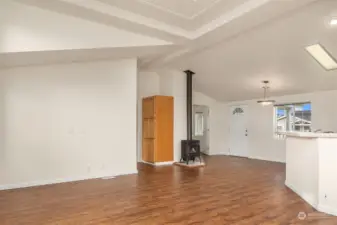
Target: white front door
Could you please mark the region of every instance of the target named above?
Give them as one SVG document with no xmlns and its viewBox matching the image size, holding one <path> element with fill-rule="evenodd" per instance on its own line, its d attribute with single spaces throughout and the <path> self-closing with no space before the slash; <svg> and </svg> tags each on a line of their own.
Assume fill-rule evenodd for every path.
<svg viewBox="0 0 337 225">
<path fill-rule="evenodd" d="M 248 157 L 248 136 L 247 121 L 248 115 L 247 106 L 234 106 L 230 108 L 230 155 L 244 157 Z"/>
<path fill-rule="evenodd" d="M 207 106 L 197 105 L 193 105 L 193 139 L 201 141 L 200 142 L 200 151 L 207 154 L 209 149 L 209 122 L 208 124 L 209 116 L 209 109 Z"/>
</svg>

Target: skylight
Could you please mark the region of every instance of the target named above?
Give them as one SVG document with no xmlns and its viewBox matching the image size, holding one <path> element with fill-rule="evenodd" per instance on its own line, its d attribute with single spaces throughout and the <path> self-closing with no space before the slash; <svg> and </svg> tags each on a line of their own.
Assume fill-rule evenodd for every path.
<svg viewBox="0 0 337 225">
<path fill-rule="evenodd" d="M 324 47 L 319 44 L 314 44 L 316 45 L 307 46 L 306 49 L 313 58 L 319 63 L 327 70 L 332 70 L 337 69 L 337 63 L 336 61 L 326 49 L 324 49 Z"/>
</svg>

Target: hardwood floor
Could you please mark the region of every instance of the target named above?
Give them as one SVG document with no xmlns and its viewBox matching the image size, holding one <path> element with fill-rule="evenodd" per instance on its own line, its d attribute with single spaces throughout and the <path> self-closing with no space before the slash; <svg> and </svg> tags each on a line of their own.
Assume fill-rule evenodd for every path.
<svg viewBox="0 0 337 225">
<path fill-rule="evenodd" d="M 116 224 L 121 225 L 142 224 L 147 225 L 178 224 L 198 224 L 223 225 L 227 224 L 254 225 L 299 224 L 322 225 L 337 225 L 337 218 L 317 212 L 284 185 L 285 176 L 284 172 L 285 168 L 284 164 L 222 156 L 205 158 L 207 164 L 206 168 L 190 169 L 185 169 L 175 166 L 153 168 L 149 165 L 139 164 L 139 175 L 128 175 L 109 180 L 102 179 L 6 191 L 0 192 L 0 225 L 37 225 L 41 224 L 56 225 Z M 307 216 L 306 220 L 299 220 L 297 216 L 299 212 L 305 212 Z"/>
</svg>

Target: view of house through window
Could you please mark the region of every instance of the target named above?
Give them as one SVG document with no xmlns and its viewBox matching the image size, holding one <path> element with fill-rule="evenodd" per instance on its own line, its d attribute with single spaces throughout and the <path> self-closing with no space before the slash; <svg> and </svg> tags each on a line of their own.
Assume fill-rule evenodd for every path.
<svg viewBox="0 0 337 225">
<path fill-rule="evenodd" d="M 311 103 L 293 103 L 295 104 L 291 104 L 277 105 L 275 107 L 275 128 L 276 132 L 298 131 L 299 132 L 310 132 L 311 130 Z"/>
</svg>

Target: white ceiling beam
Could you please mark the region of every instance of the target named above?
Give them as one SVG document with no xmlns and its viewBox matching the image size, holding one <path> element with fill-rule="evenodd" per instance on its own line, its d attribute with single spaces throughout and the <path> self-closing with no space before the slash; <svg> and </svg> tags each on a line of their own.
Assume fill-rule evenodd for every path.
<svg viewBox="0 0 337 225">
<path fill-rule="evenodd" d="M 149 36 L 154 37 L 180 45 L 176 51 L 166 52 L 160 56 L 156 57 L 154 61 L 144 63 L 144 65 L 149 66 L 157 65 L 158 66 L 167 64 L 173 61 L 206 49 L 220 42 L 228 40 L 257 27 L 266 22 L 274 20 L 292 10 L 303 6 L 309 3 L 318 0 L 298 0 L 294 1 L 286 0 L 249 0 L 239 5 L 232 10 L 223 14 L 218 18 L 199 28 L 193 31 L 186 30 L 176 26 L 166 24 L 147 17 L 143 15 L 139 15 L 113 6 L 113 1 L 108 3 L 104 0 L 87 0 L 83 1 L 73 0 L 55 0 L 51 1 L 41 0 L 14 0 L 22 3 L 36 6 L 45 9 L 65 14 L 69 16 L 73 16 L 137 33 Z"/>
<path fill-rule="evenodd" d="M 278 2 L 279 6 L 275 9 L 274 4 L 263 4 L 257 7 L 261 10 L 252 10 L 244 16 L 238 17 L 230 23 L 225 26 L 220 26 L 212 31 L 204 34 L 185 44 L 183 50 L 179 50 L 165 55 L 165 53 L 150 63 L 146 64 L 147 67 L 159 67 L 170 64 L 175 61 L 182 61 L 182 59 L 216 46 L 217 44 L 226 42 L 238 37 L 254 29 L 258 29 L 276 21 L 286 18 L 291 14 L 295 13 L 298 10 L 320 0 L 299 0 L 297 1 L 282 1 Z M 249 4 L 253 4 L 252 0 Z M 229 19 L 231 17 L 227 15 Z"/>
<path fill-rule="evenodd" d="M 28 5 L 55 12 L 91 21 L 129 31 L 152 37 L 158 38 L 166 41 L 178 44 L 183 43 L 189 40 L 187 37 L 180 36 L 164 31 L 142 24 L 119 18 L 119 17 L 102 13 L 95 10 L 84 7 L 64 1 L 56 0 L 51 1 L 41 0 L 13 0 L 16 2 L 23 4 Z"/>
<path fill-rule="evenodd" d="M 183 37 L 189 39 L 193 36 L 193 33 L 179 27 L 169 25 L 169 24 L 137 14 L 131 12 L 126 10 L 121 9 L 112 5 L 104 3 L 100 1 L 94 0 L 79 1 L 75 0 L 59 0 L 61 1 L 76 5 L 84 8 L 94 10 L 103 14 L 104 14 L 131 22 L 137 24 L 144 25 L 148 27 L 163 31 L 170 34 Z"/>
</svg>

